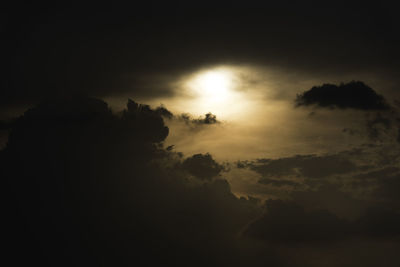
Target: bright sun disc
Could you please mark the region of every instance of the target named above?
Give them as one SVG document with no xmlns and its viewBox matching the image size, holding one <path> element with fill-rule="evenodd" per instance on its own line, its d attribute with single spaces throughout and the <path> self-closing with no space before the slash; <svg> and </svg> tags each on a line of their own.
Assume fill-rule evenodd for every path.
<svg viewBox="0 0 400 267">
<path fill-rule="evenodd" d="M 226 100 L 229 96 L 230 90 L 232 86 L 232 78 L 230 73 L 226 71 L 220 70 L 212 70 L 201 73 L 196 77 L 192 86 L 194 90 L 200 96 L 208 99 L 208 101 L 217 102 Z"/>
<path fill-rule="evenodd" d="M 237 118 L 238 114 L 243 115 L 245 110 L 249 109 L 248 105 L 249 101 L 248 97 L 243 93 L 242 86 L 242 80 L 240 74 L 240 69 L 229 66 L 222 66 L 220 67 L 211 68 L 201 70 L 183 78 L 180 83 L 182 87 L 178 87 L 184 92 L 182 95 L 184 99 L 181 103 L 185 105 L 185 110 L 196 115 L 203 115 L 208 112 L 215 114 L 220 118 L 234 117 Z"/>
</svg>

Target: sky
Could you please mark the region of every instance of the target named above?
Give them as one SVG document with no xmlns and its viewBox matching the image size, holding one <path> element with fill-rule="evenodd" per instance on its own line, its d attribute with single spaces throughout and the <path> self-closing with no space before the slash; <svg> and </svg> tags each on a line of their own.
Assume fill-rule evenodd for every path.
<svg viewBox="0 0 400 267">
<path fill-rule="evenodd" d="M 31 261 L 47 266 L 188 266 L 398 266 L 400 207 L 400 116 L 398 15 L 394 6 L 384 2 L 369 4 L 360 1 L 321 3 L 317 1 L 247 3 L 238 2 L 160 3 L 151 1 L 146 4 L 121 5 L 117 4 L 97 5 L 7 3 L 1 11 L 2 53 L 0 103 L 0 170 L 7 183 L 2 193 L 6 206 L 8 255 L 17 267 Z"/>
</svg>

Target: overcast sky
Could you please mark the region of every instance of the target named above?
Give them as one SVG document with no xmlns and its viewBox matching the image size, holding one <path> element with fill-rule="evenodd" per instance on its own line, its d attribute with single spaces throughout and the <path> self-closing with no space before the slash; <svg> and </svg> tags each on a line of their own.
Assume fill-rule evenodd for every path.
<svg viewBox="0 0 400 267">
<path fill-rule="evenodd" d="M 2 74 L 0 96 L 0 153 L 2 171 L 10 189 L 5 194 L 6 203 L 11 203 L 6 210 L 10 232 L 7 237 L 11 258 L 26 254 L 36 262 L 49 261 L 48 266 L 72 266 L 74 262 L 81 262 L 82 266 L 123 266 L 137 264 L 208 266 L 240 265 L 257 266 L 398 266 L 400 207 L 400 90 L 399 19 L 397 9 L 385 3 L 346 2 L 256 3 L 239 2 L 159 3 L 151 1 L 146 4 L 68 5 L 57 3 L 51 5 L 10 3 L 1 10 L 1 32 Z"/>
</svg>

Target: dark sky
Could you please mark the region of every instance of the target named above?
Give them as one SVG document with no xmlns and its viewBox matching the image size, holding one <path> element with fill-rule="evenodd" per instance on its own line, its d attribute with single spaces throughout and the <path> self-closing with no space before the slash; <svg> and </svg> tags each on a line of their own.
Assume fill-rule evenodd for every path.
<svg viewBox="0 0 400 267">
<path fill-rule="evenodd" d="M 4 179 L 1 193 L 7 258 L 17 266 L 37 264 L 44 266 L 274 266 L 279 267 L 316 266 L 399 266 L 400 234 L 400 141 L 399 18 L 395 7 L 385 3 L 341 2 L 253 3 L 240 1 L 160 3 L 148 1 L 144 4 L 38 4 L 9 3 L 1 9 L 1 29 L 2 77 L 0 95 L 0 177 Z"/>
<path fill-rule="evenodd" d="M 133 92 L 139 95 L 167 95 L 172 93 L 164 86 L 142 79 L 153 75 L 185 73 L 205 65 L 241 63 L 282 67 L 294 71 L 300 70 L 312 72 L 343 73 L 358 70 L 366 70 L 384 74 L 395 78 L 399 60 L 397 28 L 399 24 L 396 9 L 383 3 L 319 3 L 315 2 L 289 3 L 220 3 L 204 2 L 192 5 L 181 3 L 162 4 L 151 2 L 145 5 L 122 6 L 115 4 L 99 5 L 72 5 L 54 4 L 49 6 L 34 4 L 28 5 L 16 4 L 3 9 L 2 22 L 3 40 L 2 45 L 4 76 L 0 98 L 2 107 L 13 104 L 28 103 L 46 96 L 74 92 L 86 93 L 103 97 L 124 92 Z"/>
</svg>

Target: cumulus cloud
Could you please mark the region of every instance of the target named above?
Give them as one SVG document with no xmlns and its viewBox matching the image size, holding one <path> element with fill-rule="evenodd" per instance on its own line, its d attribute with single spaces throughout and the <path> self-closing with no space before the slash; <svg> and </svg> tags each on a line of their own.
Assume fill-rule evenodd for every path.
<svg viewBox="0 0 400 267">
<path fill-rule="evenodd" d="M 384 98 L 384 97 L 378 94 L 371 88 L 360 81 L 354 81 L 347 83 L 341 83 L 340 85 L 328 84 L 324 84 L 321 86 L 315 86 L 308 90 L 298 95 L 296 99 L 296 106 L 317 106 L 323 108 L 336 108 L 345 109 L 347 108 L 363 110 L 387 110 L 389 107 Z"/>
<path fill-rule="evenodd" d="M 210 154 L 196 154 L 184 160 L 182 164 L 182 167 L 190 173 L 196 177 L 202 180 L 210 180 L 215 177 L 219 175 L 222 170 L 224 169 L 222 165 L 218 164 L 215 160 L 213 160 Z"/>
<path fill-rule="evenodd" d="M 251 202 L 236 198 L 231 192 L 229 184 L 218 175 L 221 168 L 209 155 L 195 155 L 182 162 L 179 154 L 163 148 L 162 144 L 169 132 L 163 121 L 159 111 L 130 100 L 121 116 L 114 115 L 103 101 L 90 98 L 71 98 L 46 102 L 25 112 L 16 122 L 12 129 L 7 147 L 1 151 L 1 176 L 6 179 L 7 193 L 3 195 L 9 204 L 5 212 L 8 222 L 9 234 L 6 239 L 15 258 L 22 264 L 25 260 L 50 262 L 59 266 L 72 266 L 76 260 L 86 266 L 119 266 L 133 264 L 178 265 L 183 262 L 192 262 L 194 266 L 215 266 L 222 261 L 234 263 L 234 257 L 227 257 L 225 252 L 237 249 L 230 244 L 239 230 L 250 220 L 259 213 Z M 192 183 L 188 173 L 206 181 L 200 184 Z M 17 257 L 20 252 L 26 256 Z"/>
<path fill-rule="evenodd" d="M 334 110 L 344 110 L 363 111 L 363 113 L 348 113 L 348 116 L 365 116 L 360 118 L 360 121 L 363 121 L 363 126 L 358 128 L 354 127 L 344 127 L 341 132 L 354 136 L 359 136 L 366 138 L 373 142 L 398 142 L 400 134 L 399 114 L 397 105 L 395 100 L 393 106 L 381 95 L 377 93 L 370 87 L 360 81 L 353 81 L 348 83 L 341 83 L 340 85 L 328 84 L 324 84 L 320 86 L 315 86 L 308 90 L 298 95 L 295 101 L 296 107 L 309 106 Z M 315 110 L 310 113 L 309 119 L 316 119 L 317 112 Z M 337 124 L 341 123 L 339 120 Z"/>
</svg>

